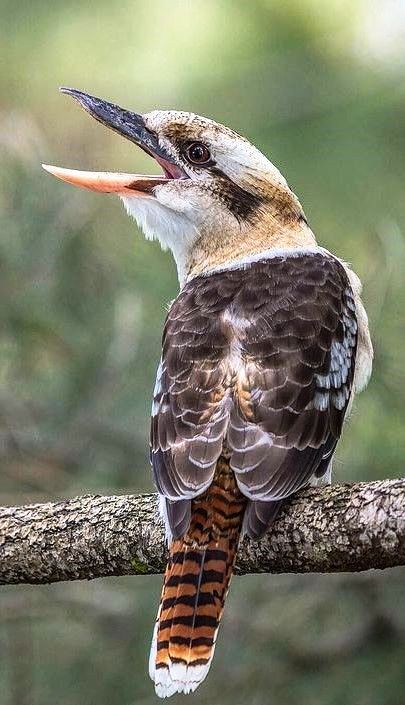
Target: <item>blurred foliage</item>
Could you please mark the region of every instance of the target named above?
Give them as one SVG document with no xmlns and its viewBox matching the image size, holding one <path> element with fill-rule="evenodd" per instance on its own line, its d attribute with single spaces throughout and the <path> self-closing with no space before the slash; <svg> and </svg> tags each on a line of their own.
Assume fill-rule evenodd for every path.
<svg viewBox="0 0 405 705">
<path fill-rule="evenodd" d="M 405 144 L 404 15 L 402 3 L 299 0 L 238 2 L 234 0 L 125 0 L 121 3 L 30 0 L 0 0 L 0 160 L 0 502 L 9 504 L 50 499 L 88 492 L 138 492 L 152 488 L 147 458 L 149 410 L 166 304 L 175 295 L 177 286 L 173 261 L 154 244 L 144 243 L 113 198 L 80 192 L 55 181 L 39 169 L 42 161 L 76 167 L 142 171 L 151 169 L 149 158 L 93 122 L 56 90 L 59 84 L 72 85 L 138 110 L 172 107 L 208 114 L 244 133 L 277 164 L 299 196 L 320 242 L 352 263 L 363 280 L 376 353 L 374 377 L 368 390 L 358 401 L 339 450 L 334 474 L 343 481 L 403 476 L 405 377 L 405 300 L 403 278 L 405 263 Z M 211 676 L 192 699 L 208 705 L 280 703 L 284 705 L 399 705 L 404 702 L 405 670 L 404 570 L 358 576 L 253 576 L 234 580 Z M 45 587 L 3 589 L 0 596 L 0 705 L 145 705 L 157 702 L 145 669 L 161 580 L 147 577 Z"/>
</svg>

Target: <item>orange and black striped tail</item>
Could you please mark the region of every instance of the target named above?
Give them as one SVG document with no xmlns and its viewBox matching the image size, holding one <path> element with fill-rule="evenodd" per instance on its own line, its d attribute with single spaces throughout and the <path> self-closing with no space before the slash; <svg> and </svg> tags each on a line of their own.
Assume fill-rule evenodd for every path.
<svg viewBox="0 0 405 705">
<path fill-rule="evenodd" d="M 167 697 L 178 692 L 188 693 L 194 691 L 207 675 L 214 652 L 216 637 L 232 575 L 235 558 L 242 526 L 246 500 L 237 487 L 234 475 L 226 458 L 219 458 L 214 479 L 208 491 L 193 501 L 190 527 L 184 538 L 172 542 L 153 638 L 150 659 L 150 673 L 158 696 Z"/>
</svg>

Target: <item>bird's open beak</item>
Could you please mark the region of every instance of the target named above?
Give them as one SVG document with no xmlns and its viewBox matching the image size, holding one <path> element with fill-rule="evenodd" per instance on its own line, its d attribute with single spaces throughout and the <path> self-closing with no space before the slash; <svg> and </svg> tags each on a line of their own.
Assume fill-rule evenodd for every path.
<svg viewBox="0 0 405 705">
<path fill-rule="evenodd" d="M 126 110 L 116 105 L 74 89 L 70 88 L 61 88 L 62 92 L 74 97 L 87 112 L 100 122 L 136 144 L 155 159 L 163 168 L 164 176 L 148 176 L 136 174 L 80 171 L 42 164 L 44 169 L 55 176 L 69 183 L 95 191 L 125 195 L 132 195 L 153 196 L 153 190 L 156 186 L 167 183 L 171 179 L 187 178 L 185 172 L 171 160 L 169 155 L 159 143 L 157 136 L 147 128 L 142 115 Z"/>
</svg>

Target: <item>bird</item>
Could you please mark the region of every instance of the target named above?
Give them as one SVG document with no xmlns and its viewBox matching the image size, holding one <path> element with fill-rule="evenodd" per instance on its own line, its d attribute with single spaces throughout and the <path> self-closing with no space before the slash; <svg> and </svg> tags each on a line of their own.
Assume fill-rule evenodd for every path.
<svg viewBox="0 0 405 705">
<path fill-rule="evenodd" d="M 168 310 L 162 337 L 162 351 L 153 394 L 150 442 L 151 465 L 170 551 L 150 650 L 149 671 L 159 697 L 193 692 L 206 677 L 212 660 L 218 631 L 242 535 L 259 540 L 276 519 L 286 499 L 308 485 L 330 483 L 333 456 L 355 394 L 365 388 L 371 374 L 373 351 L 366 312 L 361 299 L 361 281 L 348 264 L 318 243 L 298 199 L 276 166 L 247 139 L 212 119 L 177 110 L 155 110 L 142 115 L 73 88 L 61 88 L 98 121 L 140 147 L 160 165 L 163 174 L 155 175 L 83 171 L 43 165 L 47 171 L 66 182 L 95 191 L 117 194 L 148 239 L 157 239 L 163 248 L 171 251 L 178 269 L 179 291 Z"/>
</svg>

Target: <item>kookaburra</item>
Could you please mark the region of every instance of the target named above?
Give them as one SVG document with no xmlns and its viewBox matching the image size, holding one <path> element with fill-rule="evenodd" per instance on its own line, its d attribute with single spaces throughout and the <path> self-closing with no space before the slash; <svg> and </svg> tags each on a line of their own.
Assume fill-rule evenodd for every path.
<svg viewBox="0 0 405 705">
<path fill-rule="evenodd" d="M 172 251 L 177 266 L 180 289 L 168 312 L 163 334 L 163 346 L 153 397 L 151 432 L 151 461 L 170 548 L 170 552 L 150 654 L 150 674 L 159 697 L 194 691 L 209 670 L 240 536 L 260 537 L 277 515 L 285 499 L 312 482 L 330 481 L 332 459 L 355 393 L 364 388 L 371 374 L 372 350 L 366 313 L 360 299 L 361 281 L 340 258 L 318 245 L 298 200 L 277 168 L 251 143 L 227 127 L 191 113 L 159 110 L 140 115 L 74 89 L 62 89 L 100 122 L 130 140 L 154 158 L 164 170 L 161 176 L 86 172 L 45 166 L 48 171 L 65 181 L 96 191 L 116 193 L 149 239 L 155 238 Z"/>
</svg>

